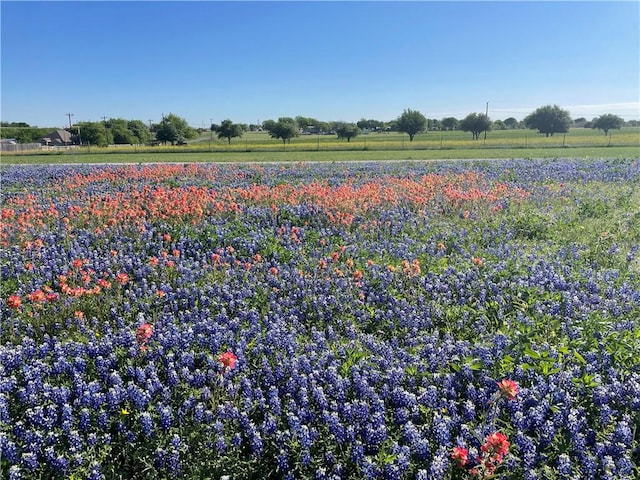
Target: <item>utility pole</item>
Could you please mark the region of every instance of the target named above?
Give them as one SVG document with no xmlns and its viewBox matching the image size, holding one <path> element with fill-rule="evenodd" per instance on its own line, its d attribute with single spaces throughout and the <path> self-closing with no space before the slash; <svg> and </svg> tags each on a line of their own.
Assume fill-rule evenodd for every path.
<svg viewBox="0 0 640 480">
<path fill-rule="evenodd" d="M 210 118 L 210 125 L 209 130 L 210 128 L 209 146 L 209 150 L 211 153 L 211 146 L 213 134 L 212 125 L 213 127 L 213 120 L 214 119 Z"/>
<path fill-rule="evenodd" d="M 72 125 L 71 118 L 71 117 L 75 115 L 71 113 L 67 113 L 66 115 L 68 116 L 69 120 L 69 130 L 71 134 Z M 66 142 L 65 143 L 66 145 Z"/>
<path fill-rule="evenodd" d="M 488 112 L 489 102 L 486 102 L 486 111 L 485 115 L 487 118 L 488 121 Z M 484 141 L 486 144 L 487 130 L 485 130 L 484 135 Z"/>
</svg>

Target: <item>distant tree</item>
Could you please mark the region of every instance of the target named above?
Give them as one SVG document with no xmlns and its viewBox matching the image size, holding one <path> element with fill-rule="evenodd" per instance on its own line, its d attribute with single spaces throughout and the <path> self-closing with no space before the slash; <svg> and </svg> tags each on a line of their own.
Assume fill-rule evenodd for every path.
<svg viewBox="0 0 640 480">
<path fill-rule="evenodd" d="M 176 141 L 181 141 L 187 139 L 192 139 L 197 137 L 198 133 L 196 129 L 189 126 L 186 120 L 172 113 L 165 116 L 158 126 L 158 130 L 156 133 L 156 138 L 161 141 L 165 142 L 169 141 L 173 146 Z M 158 132 L 162 130 L 161 134 L 162 138 L 158 137 Z"/>
<path fill-rule="evenodd" d="M 474 140 L 478 140 L 480 133 L 490 130 L 492 123 L 489 117 L 485 114 L 471 113 L 464 118 L 460 123 L 460 130 L 467 132 L 471 132 Z"/>
<path fill-rule="evenodd" d="M 228 139 L 228 143 L 230 144 L 232 138 L 241 137 L 243 133 L 242 125 L 238 124 L 234 124 L 231 120 L 227 119 L 214 129 L 213 127 L 212 129 L 218 136 L 220 138 L 224 138 Z"/>
<path fill-rule="evenodd" d="M 298 127 L 301 131 L 309 127 L 316 126 L 319 124 L 318 120 L 312 117 L 296 116 L 295 121 Z"/>
<path fill-rule="evenodd" d="M 110 143 L 107 130 L 105 128 L 105 124 L 101 122 L 79 122 L 78 125 L 80 129 L 83 143 L 94 146 L 98 146 L 102 147 L 106 146 Z"/>
<path fill-rule="evenodd" d="M 611 129 L 620 129 L 624 125 L 624 121 L 621 117 L 611 114 L 605 114 L 593 120 L 592 128 L 597 129 L 603 130 L 606 136 Z"/>
<path fill-rule="evenodd" d="M 626 125 L 632 127 L 636 127 L 640 126 L 640 120 L 628 120 L 626 123 Z"/>
<path fill-rule="evenodd" d="M 274 127 L 277 122 L 273 120 L 269 119 L 262 122 L 262 129 L 268 132 L 270 132 Z"/>
<path fill-rule="evenodd" d="M 506 130 L 507 128 L 503 120 L 497 120 L 495 121 L 494 121 L 491 128 L 494 130 Z"/>
<path fill-rule="evenodd" d="M 28 123 L 22 122 L 10 122 L 2 121 L 1 123 L 0 121 L 0 126 L 3 128 L 7 127 L 24 128 L 31 128 L 31 127 Z"/>
<path fill-rule="evenodd" d="M 446 117 L 441 120 L 441 125 L 444 130 L 456 130 L 459 126 L 459 120 L 454 117 Z"/>
<path fill-rule="evenodd" d="M 409 136 L 411 142 L 416 134 L 425 131 L 427 124 L 427 118 L 417 110 L 405 109 L 401 115 L 397 118 L 397 127 L 399 131 L 407 133 Z"/>
<path fill-rule="evenodd" d="M 107 124 L 109 132 L 112 136 L 114 144 L 131 144 L 138 143 L 137 138 L 133 132 L 128 128 L 128 121 L 124 119 L 110 119 Z"/>
<path fill-rule="evenodd" d="M 386 123 L 385 131 L 392 132 L 397 132 L 401 131 L 399 125 L 397 118 L 396 120 L 392 120 Z"/>
<path fill-rule="evenodd" d="M 130 120 L 127 124 L 128 130 L 132 133 L 136 140 L 134 143 L 143 144 L 148 143 L 151 139 L 151 134 L 149 128 L 143 121 L 139 120 Z"/>
<path fill-rule="evenodd" d="M 519 124 L 518 120 L 513 117 L 508 118 L 504 120 L 504 125 L 505 125 L 507 129 L 514 129 L 518 128 Z"/>
<path fill-rule="evenodd" d="M 2 122 L 0 130 L 0 138 L 8 138 L 15 139 L 17 143 L 37 143 L 44 137 L 49 133 L 56 129 L 54 128 L 43 128 L 33 127 L 24 122 Z"/>
<path fill-rule="evenodd" d="M 361 118 L 356 124 L 358 128 L 362 129 L 366 129 L 372 131 L 377 131 L 382 129 L 384 122 L 373 119 L 367 119 Z"/>
<path fill-rule="evenodd" d="M 370 129 L 370 122 L 364 118 L 361 118 L 356 124 L 357 127 L 364 130 L 365 129 Z"/>
<path fill-rule="evenodd" d="M 329 122 L 323 121 L 317 121 L 316 127 L 317 126 L 319 131 L 323 133 L 327 132 L 331 129 L 331 125 Z"/>
<path fill-rule="evenodd" d="M 573 126 L 579 128 L 583 128 L 588 122 L 585 117 L 582 117 L 574 119 L 573 124 Z"/>
<path fill-rule="evenodd" d="M 442 126 L 440 120 L 434 119 L 428 119 L 427 122 L 427 131 L 437 131 L 442 129 Z"/>
<path fill-rule="evenodd" d="M 336 132 L 339 139 L 346 138 L 349 143 L 350 139 L 357 136 L 360 132 L 360 130 L 356 124 L 350 123 L 343 123 L 336 128 Z"/>
<path fill-rule="evenodd" d="M 280 117 L 277 122 L 270 120 L 263 123 L 263 124 L 272 138 L 278 138 L 282 140 L 284 146 L 291 138 L 299 136 L 299 130 L 296 121 L 289 117 Z"/>
<path fill-rule="evenodd" d="M 524 119 L 524 123 L 527 128 L 537 129 L 539 133 L 544 133 L 546 137 L 553 136 L 554 133 L 566 133 L 569 129 L 572 123 L 571 117 L 569 112 L 560 108 L 558 105 L 549 105 L 540 107 L 530 114 Z"/>
<path fill-rule="evenodd" d="M 156 129 L 156 139 L 164 143 L 169 142 L 173 145 L 180 139 L 180 135 L 175 125 L 168 121 L 164 120 L 159 123 Z"/>
</svg>

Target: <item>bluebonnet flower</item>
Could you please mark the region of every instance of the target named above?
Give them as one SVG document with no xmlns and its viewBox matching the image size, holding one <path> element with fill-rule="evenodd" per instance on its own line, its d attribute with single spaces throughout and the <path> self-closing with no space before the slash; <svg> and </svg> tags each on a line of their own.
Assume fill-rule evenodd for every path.
<svg viewBox="0 0 640 480">
<path fill-rule="evenodd" d="M 8 471 L 9 477 L 8 475 L 8 480 L 21 480 L 26 477 L 23 477 L 21 468 L 17 465 L 13 465 L 9 467 Z"/>
</svg>

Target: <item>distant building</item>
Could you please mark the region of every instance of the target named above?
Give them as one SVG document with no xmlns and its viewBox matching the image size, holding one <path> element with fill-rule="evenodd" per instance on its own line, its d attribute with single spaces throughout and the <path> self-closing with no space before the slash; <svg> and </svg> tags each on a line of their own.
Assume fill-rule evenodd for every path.
<svg viewBox="0 0 640 480">
<path fill-rule="evenodd" d="M 74 145 L 74 139 L 71 133 L 65 130 L 59 129 L 47 135 L 41 139 L 41 144 L 47 146 L 57 146 Z"/>
</svg>

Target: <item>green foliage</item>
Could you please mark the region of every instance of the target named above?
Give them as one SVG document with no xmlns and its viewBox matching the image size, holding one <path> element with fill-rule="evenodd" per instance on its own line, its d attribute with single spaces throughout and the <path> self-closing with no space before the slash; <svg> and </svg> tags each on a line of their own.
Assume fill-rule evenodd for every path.
<svg viewBox="0 0 640 480">
<path fill-rule="evenodd" d="M 610 211 L 609 205 L 601 198 L 594 197 L 596 198 L 587 198 L 582 201 L 579 206 L 577 211 L 578 215 L 581 219 L 594 218 L 603 218 L 609 215 Z"/>
<path fill-rule="evenodd" d="M 409 136 L 411 142 L 415 135 L 424 131 L 427 126 L 427 120 L 425 116 L 418 111 L 409 109 L 405 109 L 401 115 L 397 118 L 397 127 L 399 131 L 407 133 Z"/>
<path fill-rule="evenodd" d="M 0 130 L 0 138 L 7 139 L 11 138 L 16 140 L 17 143 L 37 143 L 49 133 L 56 128 L 44 128 L 32 127 L 28 124 L 24 122 L 2 122 Z"/>
<path fill-rule="evenodd" d="M 524 119 L 525 126 L 532 129 L 537 129 L 539 133 L 543 133 L 547 136 L 553 136 L 554 133 L 567 133 L 572 123 L 569 111 L 561 109 L 558 105 L 548 105 L 540 107 Z"/>
<path fill-rule="evenodd" d="M 156 139 L 163 142 L 169 142 L 173 145 L 179 141 L 196 138 L 198 134 L 197 130 L 189 126 L 186 120 L 172 113 L 164 117 L 160 124 L 156 126 Z"/>
<path fill-rule="evenodd" d="M 352 124 L 343 124 L 339 125 L 336 129 L 336 134 L 337 132 L 338 139 L 346 138 L 348 142 L 359 134 L 359 129 L 357 125 L 350 123 Z"/>
<path fill-rule="evenodd" d="M 624 125 L 624 121 L 621 117 L 611 114 L 605 114 L 593 120 L 592 124 L 592 128 L 596 129 L 603 130 L 606 136 L 611 129 L 620 129 Z"/>
<path fill-rule="evenodd" d="M 106 146 L 113 142 L 109 139 L 113 137 L 107 135 L 108 133 L 104 124 L 97 122 L 81 122 L 77 124 L 80 129 L 82 138 L 84 144 L 88 144 L 94 146 Z"/>
<path fill-rule="evenodd" d="M 287 117 L 282 117 L 276 122 L 270 120 L 263 123 L 264 128 L 268 131 L 271 138 L 278 138 L 283 141 L 283 145 L 292 138 L 299 136 L 299 130 L 295 120 Z"/>
<path fill-rule="evenodd" d="M 221 138 L 226 138 L 229 144 L 231 143 L 231 139 L 237 137 L 242 137 L 243 133 L 242 125 L 238 124 L 234 124 L 230 119 L 226 119 L 218 126 L 216 125 L 212 126 L 212 130 Z"/>
<path fill-rule="evenodd" d="M 460 122 L 460 130 L 467 132 L 471 132 L 474 140 L 477 140 L 482 132 L 490 130 L 492 123 L 488 116 L 484 114 L 471 113 Z"/>
<path fill-rule="evenodd" d="M 145 144 L 151 140 L 151 133 L 148 126 L 144 122 L 140 120 L 131 120 L 127 123 L 127 127 L 132 133 L 137 140 L 136 143 L 141 144 Z"/>
<path fill-rule="evenodd" d="M 454 117 L 446 117 L 441 120 L 441 125 L 444 130 L 454 130 L 458 129 L 460 121 Z"/>
</svg>

